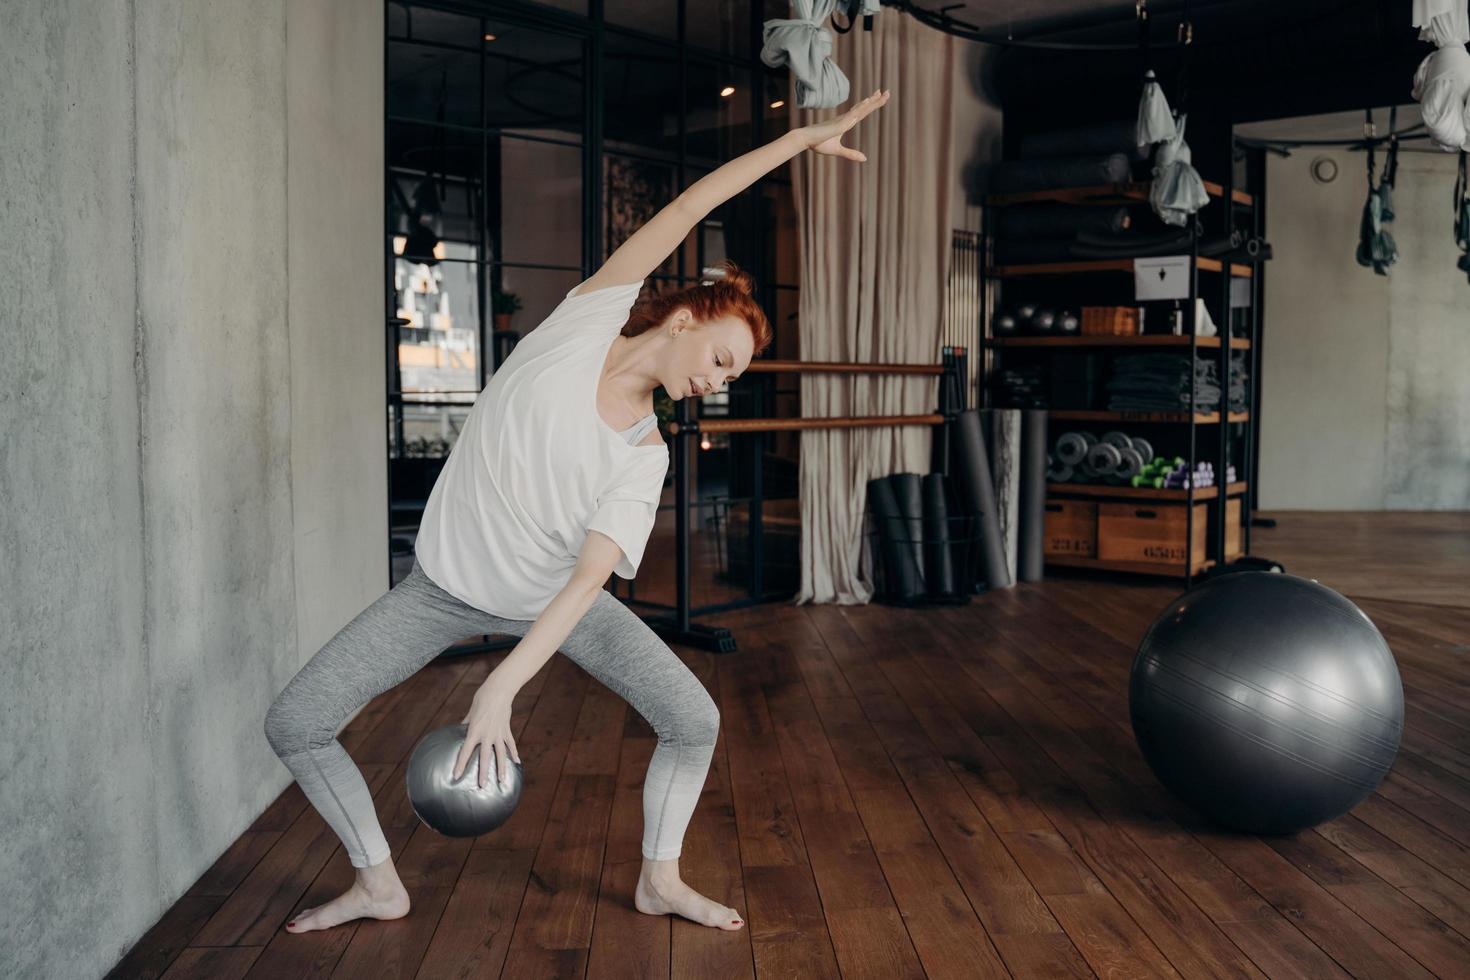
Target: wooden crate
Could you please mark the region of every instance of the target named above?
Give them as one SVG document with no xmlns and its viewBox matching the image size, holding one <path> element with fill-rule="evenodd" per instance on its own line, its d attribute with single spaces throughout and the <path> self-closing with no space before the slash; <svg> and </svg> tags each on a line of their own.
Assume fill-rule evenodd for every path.
<svg viewBox="0 0 1470 980">
<path fill-rule="evenodd" d="M 1101 560 L 1182 564 L 1186 561 L 1187 505 L 1164 503 L 1135 504 L 1131 503 L 1100 503 L 1098 507 L 1097 530 L 1097 557 Z M 1208 524 L 1207 504 L 1194 504 L 1193 537 L 1193 558 L 1197 563 L 1205 554 Z"/>
<path fill-rule="evenodd" d="M 1045 505 L 1044 532 L 1044 554 L 1050 556 L 1064 556 L 1093 558 L 1097 556 L 1097 502 L 1082 500 L 1048 500 Z"/>
<path fill-rule="evenodd" d="M 1080 322 L 1080 333 L 1087 335 L 1139 335 L 1138 309 L 1134 307 L 1083 307 Z"/>
</svg>

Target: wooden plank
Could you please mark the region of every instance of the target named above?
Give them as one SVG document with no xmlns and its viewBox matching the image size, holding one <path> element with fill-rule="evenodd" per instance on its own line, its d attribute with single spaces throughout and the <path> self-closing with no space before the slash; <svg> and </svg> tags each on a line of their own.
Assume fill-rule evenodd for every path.
<svg viewBox="0 0 1470 980">
<path fill-rule="evenodd" d="M 247 830 L 227 848 L 225 852 L 186 893 L 187 898 L 210 895 L 222 897 L 229 896 L 250 871 L 281 837 L 281 831 L 263 831 Z M 303 803 L 306 799 L 293 782 Z"/>
<path fill-rule="evenodd" d="M 1125 973 L 1170 975 L 1176 967 L 1189 976 L 1260 976 L 1259 971 L 1193 906 L 1183 892 L 1151 866 L 1143 852 L 1094 812 L 1078 805 L 1061 772 L 1035 766 L 1040 753 L 1032 750 L 1024 763 L 1018 755 L 1016 764 L 1028 767 L 1023 782 L 1053 823 L 1044 828 L 1002 833 L 1001 839 L 1053 911 L 1094 909 L 1107 929 L 1079 936 L 1067 930 L 1097 972 L 1120 968 L 1116 957 L 1129 958 Z M 949 640 L 927 616 L 916 616 L 900 630 L 878 633 L 893 682 L 902 690 L 917 673 L 951 688 L 965 676 L 940 657 L 929 655 L 927 664 L 917 663 L 918 650 L 933 651 Z M 1141 925 L 1152 941 L 1131 939 L 1122 950 L 1110 948 L 1100 940 L 1111 932 L 1136 933 Z M 1022 743 L 1017 739 L 1008 744 L 1011 753 Z"/>
<path fill-rule="evenodd" d="M 762 674 L 771 680 L 766 689 L 768 706 L 799 819 L 804 827 L 819 828 L 819 832 L 806 836 L 808 856 L 841 971 L 844 976 L 923 977 L 919 953 L 913 946 L 851 797 L 843 784 L 841 773 L 804 683 L 782 644 L 768 632 L 756 647 L 746 646 L 748 658 L 760 659 L 767 668 Z"/>
<path fill-rule="evenodd" d="M 754 958 L 731 792 L 725 737 L 722 726 L 701 798 L 687 830 L 679 865 L 681 878 L 696 891 L 739 912 L 747 925 L 736 931 L 724 931 L 670 916 L 670 968 L 672 977 L 754 977 Z M 678 647 L 674 648 L 719 705 L 721 698 L 717 662 L 723 658 L 709 652 Z M 713 620 L 723 625 L 741 621 L 742 613 Z"/>
<path fill-rule="evenodd" d="M 719 658 L 717 666 L 723 734 L 729 766 L 730 784 L 743 871 L 750 939 L 757 974 L 838 977 L 837 960 L 822 911 L 774 728 L 756 672 L 752 670 L 747 656 Z"/>
<path fill-rule="evenodd" d="M 625 728 L 612 801 L 588 963 L 588 978 L 608 978 L 666 976 L 670 974 L 671 916 L 645 916 L 634 907 L 633 898 L 642 865 L 641 846 L 643 827 L 642 789 L 644 776 L 656 741 L 648 737 L 627 737 Z"/>
<path fill-rule="evenodd" d="M 163 975 L 188 944 L 224 901 L 225 897 L 210 895 L 185 895 L 175 902 L 153 926 L 147 931 L 106 975 L 105 980 L 153 980 Z"/>
<path fill-rule="evenodd" d="M 1428 975 L 1397 945 L 1373 929 L 1293 865 L 1279 857 L 1257 838 L 1218 832 L 1189 817 L 1181 816 L 1181 823 L 1277 909 L 1290 914 L 1300 929 L 1352 973 L 1400 970 L 1410 976 Z M 1099 758 L 1090 745 L 1107 752 L 1107 744 L 1088 743 L 1080 739 L 1045 748 L 1060 763 L 1065 755 L 1084 782 L 1095 766 L 1112 766 L 1117 752 Z M 1044 629 L 1039 637 L 1035 629 L 1041 621 L 1034 616 L 1027 619 L 1033 626 L 1032 645 L 1045 642 L 1053 654 L 1064 655 L 1068 642 L 1049 643 Z M 1095 712 L 1092 705 L 1078 700 L 1071 706 L 1078 712 L 1093 712 L 1117 722 L 1118 710 Z M 1006 597 L 1018 603 L 1045 601 L 1019 593 Z M 1047 672 L 1039 669 L 1027 674 L 1028 679 L 1037 683 Z M 1002 603 L 986 606 L 986 613 L 1004 614 Z M 1062 619 L 1055 610 L 1046 621 L 1048 628 Z M 1073 711 L 1057 713 L 1059 719 L 1071 718 Z M 1138 791 L 1148 790 L 1140 782 Z M 1129 763 L 1137 771 L 1136 760 Z"/>
<path fill-rule="evenodd" d="M 262 950 L 259 946 L 242 946 L 229 948 L 185 949 L 163 975 L 164 980 L 233 980 L 244 977 Z"/>
<path fill-rule="evenodd" d="M 829 654 L 860 699 L 816 699 L 815 706 L 898 905 L 907 919 L 912 910 L 939 902 L 957 907 L 968 899 L 982 928 L 971 930 L 973 948 L 954 963 L 935 950 L 919 948 L 927 970 L 932 964 L 967 965 L 976 973 L 1001 975 L 1010 965 L 994 936 L 1056 935 L 1062 930 L 943 760 L 934 752 L 916 752 L 917 723 L 877 666 L 852 622 L 858 611 L 816 607 L 808 614 L 824 637 Z M 1069 945 L 1047 944 L 1057 958 L 1045 966 L 1056 975 L 1086 973 L 1079 953 Z M 881 744 L 889 758 L 866 747 Z"/>
<path fill-rule="evenodd" d="M 1321 834 L 1308 830 L 1288 838 L 1267 838 L 1264 843 L 1310 877 L 1365 921 L 1370 922 L 1427 969 L 1441 976 L 1450 975 L 1470 964 L 1470 939 L 1448 927 L 1446 922 L 1400 891 Z M 1465 905 L 1452 910 L 1462 922 L 1468 918 Z"/>
<path fill-rule="evenodd" d="M 518 912 L 530 873 L 534 851 L 472 847 L 440 917 L 420 967 L 420 975 L 426 977 L 496 977 L 501 975 Z"/>
</svg>

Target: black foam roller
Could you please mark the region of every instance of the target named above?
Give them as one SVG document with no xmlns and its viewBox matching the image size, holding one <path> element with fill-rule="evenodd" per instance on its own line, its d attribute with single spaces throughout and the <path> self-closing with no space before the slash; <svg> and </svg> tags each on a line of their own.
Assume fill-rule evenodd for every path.
<svg viewBox="0 0 1470 980">
<path fill-rule="evenodd" d="M 903 521 L 895 523 L 894 530 L 902 534 L 902 543 L 908 557 L 904 564 L 901 598 L 908 599 L 922 595 L 925 590 L 923 572 L 925 568 L 925 547 L 924 498 L 921 474 L 906 472 L 893 474 L 886 478 L 890 481 Z"/>
<path fill-rule="evenodd" d="M 1103 235 L 1119 235 L 1129 227 L 1131 219 L 1130 211 L 1126 206 L 1081 208 L 1074 205 L 1053 204 L 1015 206 L 997 209 L 994 232 L 997 240 L 1013 239 L 1017 240 L 1056 239 L 1070 240 L 1079 232 L 1085 231 Z"/>
<path fill-rule="evenodd" d="M 886 476 L 868 480 L 868 507 L 875 525 L 881 573 L 875 587 L 880 597 L 887 599 L 913 595 L 918 590 L 917 569 L 913 568 L 912 554 L 901 541 L 903 524 L 902 513 L 892 484 Z"/>
<path fill-rule="evenodd" d="M 1130 180 L 1131 168 L 1128 157 L 1121 153 L 1091 153 L 1073 156 L 1001 161 L 992 165 L 990 189 L 992 193 L 1010 193 L 1121 182 Z"/>
<path fill-rule="evenodd" d="M 1022 135 L 1019 141 L 1019 155 L 1024 158 L 1063 156 L 1079 154 L 1120 152 L 1133 159 L 1144 160 L 1148 158 L 1151 146 L 1138 146 L 1136 137 L 1137 121 L 1133 115 L 1123 118 L 1062 129 Z"/>
<path fill-rule="evenodd" d="M 972 409 L 957 414 L 956 467 L 968 510 L 979 518 L 979 574 L 990 589 L 1003 588 L 1012 585 L 1007 570 L 996 507 L 995 494 L 979 410 Z"/>
<path fill-rule="evenodd" d="M 924 511 L 925 572 L 927 590 L 930 595 L 955 595 L 958 591 L 955 575 L 955 564 L 951 537 L 946 479 L 942 473 L 929 473 L 923 477 Z"/>
<path fill-rule="evenodd" d="M 1040 581 L 1043 575 L 1047 437 L 1047 410 L 1030 409 L 1022 412 L 1021 432 L 1020 487 L 1020 509 L 1017 574 L 1019 581 Z"/>
<path fill-rule="evenodd" d="M 994 246 L 996 262 L 1002 264 L 1026 264 L 1067 261 L 1073 257 L 1074 242 L 1073 238 L 1032 240 L 1016 239 L 995 239 Z"/>
</svg>

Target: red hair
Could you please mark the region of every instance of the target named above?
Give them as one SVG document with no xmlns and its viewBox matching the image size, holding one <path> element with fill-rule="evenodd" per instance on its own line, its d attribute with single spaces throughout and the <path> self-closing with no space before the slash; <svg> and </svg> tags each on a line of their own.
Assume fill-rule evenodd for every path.
<svg viewBox="0 0 1470 980">
<path fill-rule="evenodd" d="M 656 293 L 635 303 L 627 322 L 621 330 L 621 336 L 634 337 L 660 325 L 679 307 L 689 307 L 696 321 L 702 323 L 732 315 L 744 322 L 750 330 L 754 341 L 752 358 L 760 355 L 773 341 L 773 331 L 763 310 L 753 297 L 753 278 L 727 258 L 718 265 L 724 270 L 723 276 L 706 285 L 696 285 L 665 293 Z"/>
</svg>

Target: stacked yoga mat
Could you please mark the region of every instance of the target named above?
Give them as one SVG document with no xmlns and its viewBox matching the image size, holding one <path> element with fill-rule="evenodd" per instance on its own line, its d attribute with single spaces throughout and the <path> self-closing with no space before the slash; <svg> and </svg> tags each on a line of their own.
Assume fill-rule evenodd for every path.
<svg viewBox="0 0 1470 980">
<path fill-rule="evenodd" d="M 1047 456 L 1047 413 L 1043 410 L 968 410 L 958 413 L 948 440 L 950 479 L 941 474 L 898 473 L 868 481 L 869 538 L 876 601 L 900 605 L 964 602 L 975 592 L 1008 587 L 1017 581 L 1038 581 L 1042 575 Z"/>
<path fill-rule="evenodd" d="M 1191 373 L 1187 356 L 1173 353 L 1150 353 L 1117 357 L 1112 377 L 1105 385 L 1109 393 L 1108 411 L 1188 411 L 1193 406 L 1195 410 L 1210 411 L 1218 409 L 1222 397 L 1215 357 L 1196 356 Z M 1229 387 L 1230 411 L 1244 411 L 1246 407 L 1246 369 L 1243 355 L 1232 354 Z"/>
</svg>

